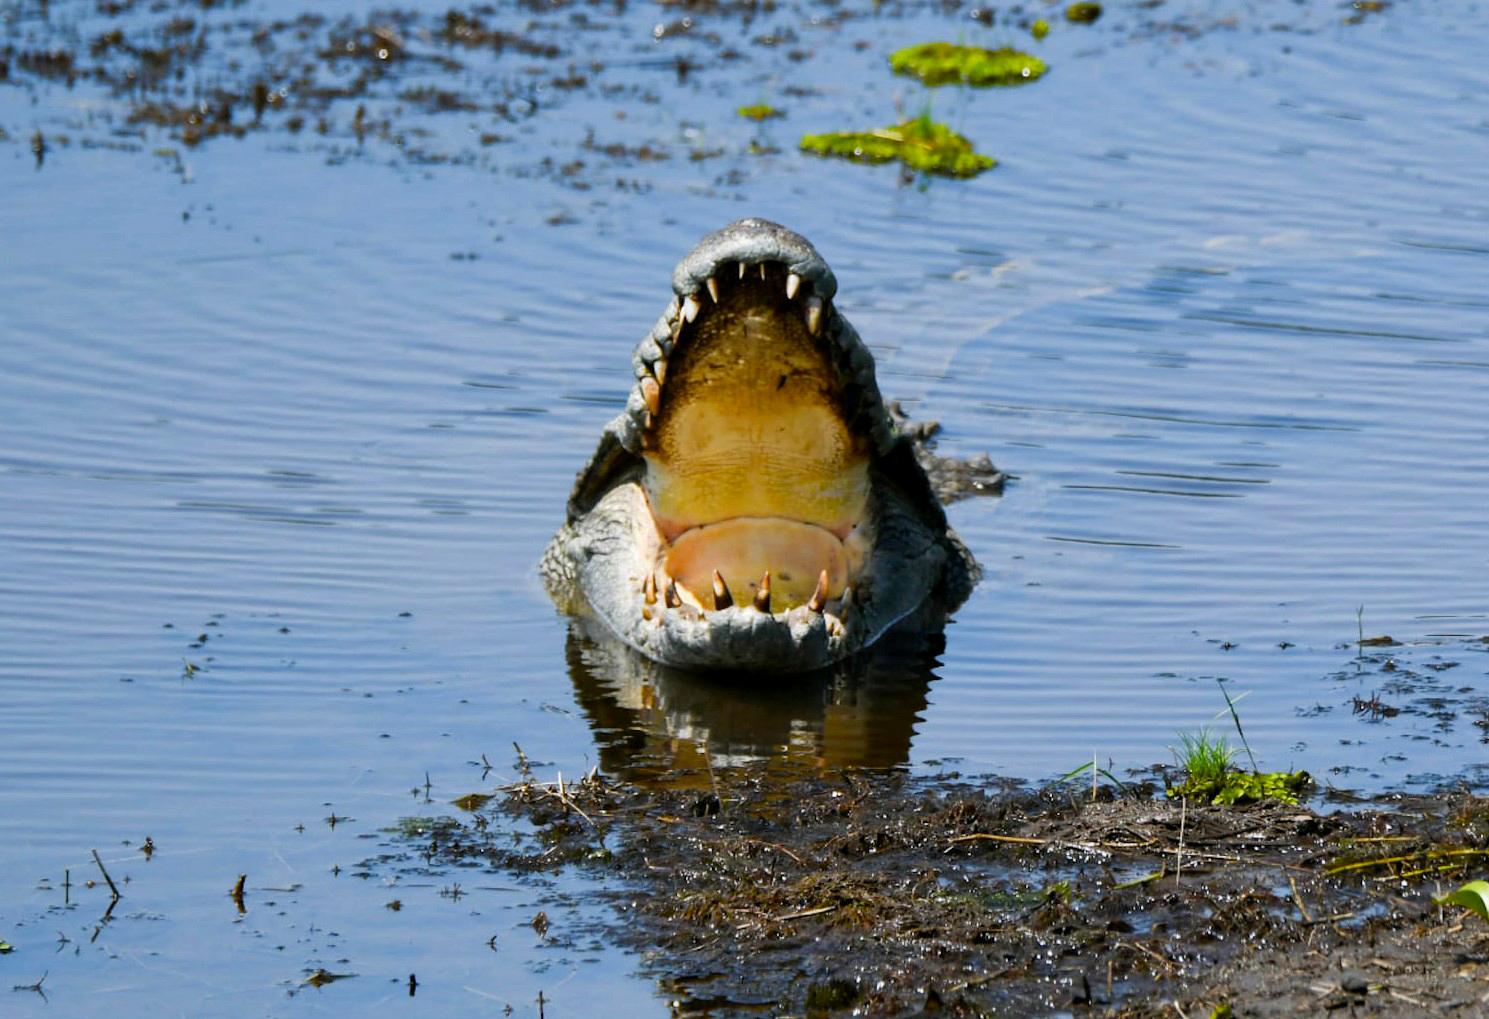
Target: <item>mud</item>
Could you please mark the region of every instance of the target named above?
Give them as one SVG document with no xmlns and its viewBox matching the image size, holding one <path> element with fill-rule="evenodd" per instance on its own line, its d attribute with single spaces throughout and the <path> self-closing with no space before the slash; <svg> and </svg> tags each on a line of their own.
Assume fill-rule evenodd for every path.
<svg viewBox="0 0 1489 1019">
<path fill-rule="evenodd" d="M 1158 772 L 1123 786 L 1057 785 L 1033 790 L 1014 782 L 851 772 L 784 779 L 763 767 L 712 775 L 708 792 L 653 791 L 593 774 L 578 782 L 542 783 L 530 777 L 493 795 L 461 800 L 470 813 L 407 835 L 410 849 L 434 867 L 483 867 L 519 873 L 577 870 L 602 879 L 612 918 L 598 934 L 637 953 L 681 1016 L 900 1016 L 1091 1015 L 1096 1016 L 1489 1015 L 1489 925 L 1461 910 L 1436 906 L 1431 897 L 1489 869 L 1489 801 L 1462 793 L 1384 798 L 1370 803 L 1204 807 L 1166 797 Z"/>
</svg>

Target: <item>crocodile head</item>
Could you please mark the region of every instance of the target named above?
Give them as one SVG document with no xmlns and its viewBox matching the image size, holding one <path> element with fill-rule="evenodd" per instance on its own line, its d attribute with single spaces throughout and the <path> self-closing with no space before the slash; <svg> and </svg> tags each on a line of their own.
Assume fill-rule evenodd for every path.
<svg viewBox="0 0 1489 1019">
<path fill-rule="evenodd" d="M 908 438 L 900 434 L 879 393 L 871 354 L 835 306 L 836 278 L 809 241 L 775 223 L 747 218 L 703 238 L 673 271 L 673 301 L 633 354 L 634 382 L 625 410 L 607 426 L 595 455 L 577 478 L 566 522 L 545 556 L 541 570 L 561 608 L 596 615 L 623 641 L 653 660 L 683 667 L 788 672 L 823 667 L 866 647 L 890 627 L 933 602 L 944 611 L 965 597 L 976 577 L 976 565 L 951 530 Z"/>
</svg>

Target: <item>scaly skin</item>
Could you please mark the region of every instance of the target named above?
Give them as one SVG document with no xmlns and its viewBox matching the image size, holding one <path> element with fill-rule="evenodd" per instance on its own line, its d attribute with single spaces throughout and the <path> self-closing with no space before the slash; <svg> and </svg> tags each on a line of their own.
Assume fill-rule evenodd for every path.
<svg viewBox="0 0 1489 1019">
<path fill-rule="evenodd" d="M 565 522 L 539 566 L 556 604 L 565 612 L 597 616 L 621 640 L 654 661 L 683 668 L 781 673 L 824 668 L 867 647 L 903 618 L 941 618 L 965 599 L 980 574 L 974 559 L 950 527 L 917 456 L 916 441 L 902 432 L 880 397 L 871 355 L 849 323 L 833 307 L 836 277 L 808 241 L 775 223 L 747 218 L 703 238 L 673 272 L 674 301 L 632 355 L 636 380 L 624 411 L 606 426 L 597 451 L 576 479 Z"/>
</svg>

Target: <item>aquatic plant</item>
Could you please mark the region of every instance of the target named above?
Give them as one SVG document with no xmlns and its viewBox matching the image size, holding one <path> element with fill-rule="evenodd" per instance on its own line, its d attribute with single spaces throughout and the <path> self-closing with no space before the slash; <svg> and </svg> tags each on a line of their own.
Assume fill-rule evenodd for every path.
<svg viewBox="0 0 1489 1019">
<path fill-rule="evenodd" d="M 1047 66 L 1037 57 L 1006 47 L 995 50 L 942 42 L 931 42 L 903 48 L 889 56 L 891 67 L 897 73 L 913 76 L 931 86 L 956 83 L 980 86 L 1024 84 L 1036 80 L 1046 72 Z"/>
<path fill-rule="evenodd" d="M 1102 7 L 1100 3 L 1090 2 L 1079 2 L 1068 5 L 1065 12 L 1066 19 L 1073 23 L 1092 23 L 1099 19 L 1102 13 Z"/>
<path fill-rule="evenodd" d="M 926 173 L 967 179 L 997 165 L 996 159 L 977 153 L 968 139 L 925 114 L 899 124 L 865 132 L 838 132 L 804 136 L 799 144 L 802 150 L 825 156 L 831 156 L 869 163 L 880 163 L 899 160 L 911 168 Z"/>
<path fill-rule="evenodd" d="M 757 104 L 742 106 L 736 109 L 737 115 L 758 122 L 770 119 L 786 117 L 784 111 L 765 103 L 757 103 Z"/>
<path fill-rule="evenodd" d="M 1223 786 L 1227 775 L 1231 770 L 1231 762 L 1239 750 L 1230 746 L 1224 736 L 1215 734 L 1207 726 L 1196 732 L 1179 732 L 1180 747 L 1170 747 L 1176 763 L 1186 776 L 1184 787 L 1192 792 L 1205 789 L 1218 789 Z"/>
<path fill-rule="evenodd" d="M 1435 896 L 1433 901 L 1440 905 L 1457 905 L 1468 909 L 1489 922 L 1489 881 L 1477 880 L 1469 882 L 1452 892 L 1439 897 Z"/>
<path fill-rule="evenodd" d="M 1204 802 L 1225 805 L 1273 800 L 1297 805 L 1299 795 L 1311 780 L 1306 772 L 1276 772 L 1244 771 L 1232 768 L 1232 762 L 1241 751 L 1231 746 L 1225 738 L 1205 727 L 1196 732 L 1179 732 L 1180 747 L 1171 747 L 1177 766 L 1186 774 L 1183 784 L 1170 790 L 1169 796 L 1184 796 Z"/>
</svg>

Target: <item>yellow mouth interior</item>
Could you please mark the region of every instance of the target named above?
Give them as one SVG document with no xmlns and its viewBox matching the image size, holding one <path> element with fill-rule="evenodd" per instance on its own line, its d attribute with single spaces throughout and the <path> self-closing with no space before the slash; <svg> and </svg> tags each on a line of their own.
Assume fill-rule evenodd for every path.
<svg viewBox="0 0 1489 1019">
<path fill-rule="evenodd" d="M 746 279 L 725 283 L 719 304 L 702 294 L 702 312 L 686 329 L 667 364 L 646 458 L 645 488 L 660 529 L 672 546 L 663 567 L 692 592 L 709 592 L 714 569 L 725 578 L 737 602 L 748 598 L 767 570 L 771 573 L 772 603 L 777 612 L 808 600 L 824 568 L 829 574 L 829 598 L 840 594 L 855 565 L 843 540 L 864 520 L 868 496 L 868 443 L 852 435 L 843 416 L 842 384 L 824 348 L 807 329 L 801 303 L 786 297 L 784 270 L 774 266 L 763 280 L 752 266 Z"/>
<path fill-rule="evenodd" d="M 716 569 L 725 580 L 736 603 L 747 603 L 755 597 L 765 572 L 769 571 L 771 604 L 777 612 L 809 601 L 824 569 L 828 575 L 827 597 L 839 596 L 847 584 L 853 565 L 848 547 L 831 532 L 819 527 L 783 518 L 740 517 L 687 530 L 670 546 L 663 564 L 668 575 L 693 593 L 712 592 L 712 575 Z"/>
</svg>

